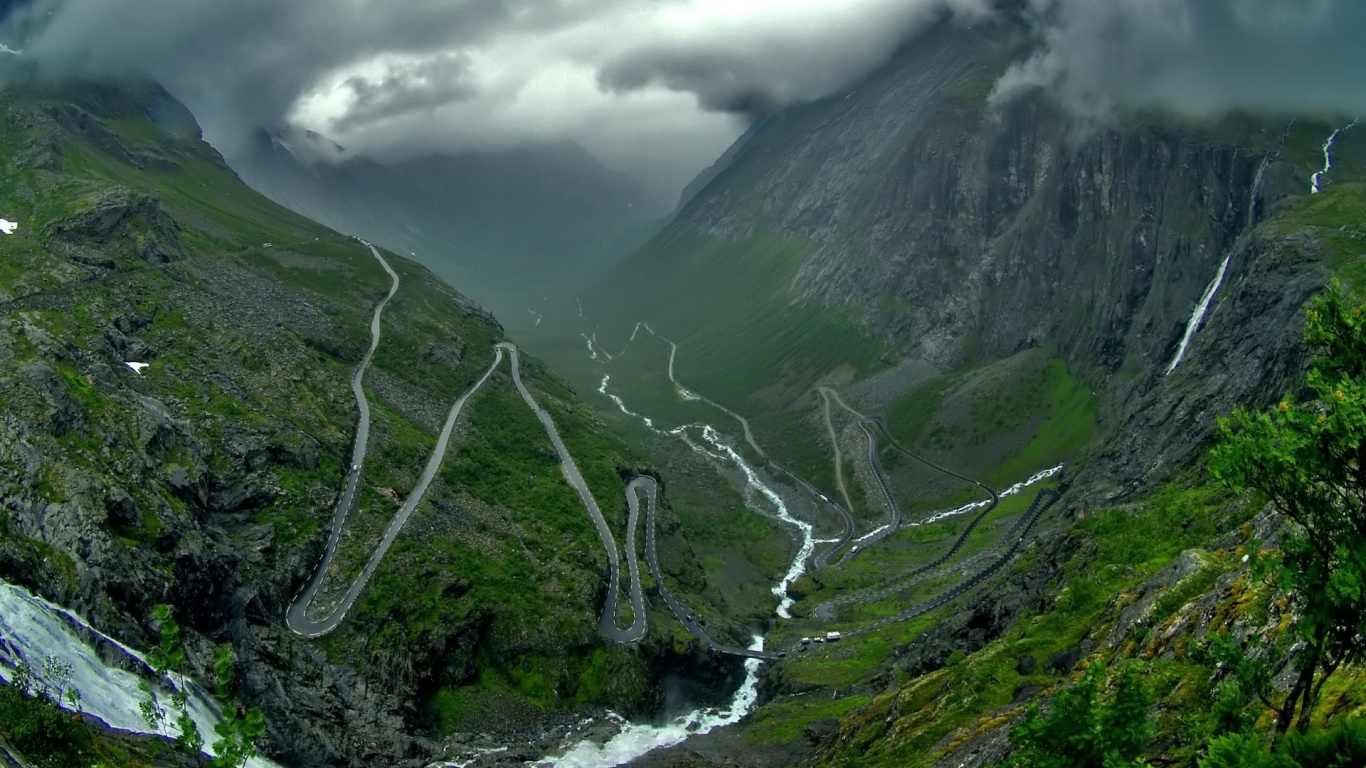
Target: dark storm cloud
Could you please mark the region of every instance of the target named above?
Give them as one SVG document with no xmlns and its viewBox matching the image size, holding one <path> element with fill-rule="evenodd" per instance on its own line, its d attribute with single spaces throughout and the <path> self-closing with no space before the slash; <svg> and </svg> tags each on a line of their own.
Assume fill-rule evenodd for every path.
<svg viewBox="0 0 1366 768">
<path fill-rule="evenodd" d="M 954 16 L 971 19 L 989 16 L 991 3 L 987 0 L 863 0 L 858 14 L 832 14 L 828 4 L 758 2 L 767 12 L 749 17 L 740 12 L 708 29 L 674 29 L 669 36 L 641 39 L 605 61 L 598 71 L 598 82 L 603 88 L 619 94 L 656 86 L 692 95 L 702 109 L 760 116 L 794 102 L 830 95 L 876 67 L 916 31 L 935 19 Z"/>
<path fill-rule="evenodd" d="M 706 46 L 700 49 L 644 50 L 633 51 L 610 63 L 598 72 L 598 84 L 612 93 L 627 93 L 658 85 L 673 91 L 693 94 L 701 108 L 712 111 L 739 113 L 757 117 L 768 114 L 792 99 L 791 93 L 785 97 L 776 83 L 764 83 L 752 76 L 765 65 L 753 55 Z"/>
<path fill-rule="evenodd" d="M 998 84 L 994 98 L 1002 101 L 1034 86 L 1050 89 L 1079 115 L 1100 120 L 1123 106 L 1155 106 L 1195 115 L 1208 115 L 1239 108 L 1279 111 L 1363 114 L 1366 104 L 1366 3 L 1352 0 L 1031 0 L 1032 19 L 1044 33 L 1044 46 L 1030 59 L 1016 64 Z"/>
<path fill-rule="evenodd" d="M 677 189 L 743 131 L 748 119 L 791 103 L 834 94 L 876 67 L 920 28 L 947 15 L 972 22 L 1002 5 L 1025 7 L 1042 43 L 1036 54 L 1013 65 L 992 96 L 1001 101 L 1032 87 L 1046 87 L 1087 118 L 1103 119 L 1124 104 L 1156 105 L 1197 113 L 1240 107 L 1365 112 L 1362 43 L 1366 30 L 1366 1 L 1354 0 L 405 0 L 37 0 L 17 5 L 0 0 L 9 15 L 0 24 L 0 40 L 59 70 L 150 75 L 191 106 L 212 141 L 227 153 L 254 127 L 288 124 L 324 133 L 356 153 L 378 156 L 502 148 L 521 144 L 578 141 L 613 166 L 664 189 Z"/>
<path fill-rule="evenodd" d="M 14 12 L 10 23 L 35 25 L 34 19 L 43 19 L 42 32 L 27 44 L 27 53 L 59 67 L 102 73 L 131 73 L 153 77 L 190 102 L 202 118 L 230 132 L 236 127 L 278 123 L 322 74 L 359 59 L 383 53 L 442 54 L 507 30 L 555 26 L 585 6 L 600 7 L 611 2 L 539 2 L 535 0 L 407 0 L 397 3 L 368 0 L 308 0 L 300 3 L 275 0 L 226 0 L 206 3 L 177 0 L 49 0 L 30 4 Z M 363 112 L 387 99 L 368 89 L 358 105 Z M 429 94 L 463 95 L 461 91 L 439 83 L 427 89 Z M 396 77 L 385 84 L 399 91 L 415 91 Z"/>
<path fill-rule="evenodd" d="M 575 140 L 617 167 L 676 189 L 719 154 L 744 128 L 747 117 L 799 100 L 826 95 L 879 63 L 921 23 L 950 7 L 982 15 L 988 0 L 405 0 L 36 0 L 14 12 L 5 27 L 25 30 L 27 54 L 62 70 L 150 75 L 190 105 L 212 141 L 227 153 L 253 128 L 288 123 L 325 133 L 357 153 L 387 155 L 439 150 L 494 149 L 511 144 Z"/>
</svg>

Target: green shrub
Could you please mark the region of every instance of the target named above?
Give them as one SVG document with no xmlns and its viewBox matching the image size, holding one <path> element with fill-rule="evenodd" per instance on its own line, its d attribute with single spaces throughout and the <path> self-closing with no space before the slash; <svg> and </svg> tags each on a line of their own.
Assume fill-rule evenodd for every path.
<svg viewBox="0 0 1366 768">
<path fill-rule="evenodd" d="M 1076 685 L 1058 692 L 1047 715 L 1041 716 L 1037 704 L 1027 712 L 1023 723 L 1011 731 L 1010 738 L 1016 750 L 1008 764 L 1012 768 L 1116 768 L 1142 764 L 1141 759 L 1155 733 L 1149 709 L 1152 703 L 1152 694 L 1136 664 L 1124 665 L 1115 677 L 1113 694 L 1102 697 L 1108 669 L 1102 661 L 1090 665 Z"/>
</svg>

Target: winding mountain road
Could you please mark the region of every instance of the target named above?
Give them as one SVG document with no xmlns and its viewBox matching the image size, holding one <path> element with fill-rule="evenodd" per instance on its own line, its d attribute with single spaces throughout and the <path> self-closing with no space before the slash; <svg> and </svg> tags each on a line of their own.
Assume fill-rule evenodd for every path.
<svg viewBox="0 0 1366 768">
<path fill-rule="evenodd" d="M 846 508 L 852 512 L 854 507 L 847 489 L 843 472 L 843 457 L 838 434 L 834 426 L 831 410 L 831 389 L 824 387 L 818 389 L 823 401 L 823 414 L 824 422 L 833 451 L 833 461 L 836 484 L 838 490 Z"/>
<path fill-rule="evenodd" d="M 615 617 L 620 595 L 620 557 L 615 540 L 595 500 L 550 417 L 531 394 L 522 380 L 517 347 L 505 341 L 494 346 L 494 359 L 487 371 L 454 402 L 421 477 L 392 519 L 362 571 L 337 603 L 325 616 L 315 618 L 308 614 L 327 576 L 348 517 L 356 503 L 368 444 L 371 413 L 362 382 L 381 340 L 382 311 L 400 287 L 400 278 L 372 244 L 362 240 L 390 277 L 390 290 L 376 306 L 370 323 L 371 343 L 350 382 L 358 406 L 358 420 L 352 451 L 352 463 L 334 510 L 332 525 L 324 552 L 318 566 L 287 608 L 285 622 L 289 630 L 311 639 L 330 633 L 340 625 L 366 587 L 439 470 L 456 423 L 466 403 L 500 366 L 506 351 L 511 360 L 511 372 L 516 389 L 544 427 L 556 451 L 565 480 L 576 491 L 594 523 L 609 558 L 609 590 L 599 621 L 600 630 L 610 639 L 626 643 L 639 641 L 648 629 L 636 550 L 636 532 L 638 528 L 638 508 L 632 505 L 627 534 L 628 565 L 631 579 L 630 602 L 634 620 L 625 630 L 616 626 Z"/>
<path fill-rule="evenodd" d="M 989 485 L 939 465 L 907 449 L 890 434 L 880 419 L 857 412 L 831 387 L 817 387 L 823 399 L 826 428 L 839 461 L 840 451 L 830 412 L 831 400 L 855 417 L 867 440 L 869 461 L 889 509 L 889 522 L 859 542 L 875 543 L 903 526 L 903 514 L 878 459 L 878 440 L 873 428 L 881 432 L 893 448 L 930 468 L 983 489 L 989 497 L 980 510 L 944 552 L 930 562 L 900 577 L 818 605 L 812 615 L 825 621 L 835 619 L 835 608 L 845 605 L 872 603 L 906 590 L 927 579 L 961 573 L 992 557 L 988 564 L 947 591 L 873 624 L 842 631 L 844 637 L 854 636 L 925 614 L 959 597 L 1005 567 L 1017 551 L 1040 516 L 1058 500 L 1060 494 L 1052 489 L 1042 489 L 1022 516 L 993 548 L 945 568 L 945 564 L 956 556 L 984 519 L 996 509 L 1002 496 Z M 659 590 L 667 605 L 687 630 L 714 651 L 767 659 L 787 657 L 785 653 L 755 652 L 716 643 L 696 622 L 676 598 L 668 592 L 658 565 L 654 541 L 656 492 L 654 479 L 638 478 L 628 490 L 628 504 L 637 505 L 636 492 L 646 491 L 650 506 L 647 523 L 647 558 Z M 852 517 L 798 475 L 774 461 L 758 444 L 745 417 L 682 385 L 674 374 L 677 344 L 655 332 L 648 324 L 640 323 L 652 335 L 670 345 L 668 378 L 685 398 L 704 402 L 731 416 L 742 425 L 746 442 L 764 461 L 796 482 L 801 487 L 846 514 L 847 536 L 852 537 Z M 858 549 L 848 552 L 838 563 L 845 563 Z M 842 539 L 839 545 L 824 554 L 838 551 L 849 539 Z M 841 493 L 848 497 L 841 482 Z"/>
<path fill-rule="evenodd" d="M 620 594 L 620 556 L 613 536 L 596 502 L 549 415 L 532 396 L 522 380 L 517 347 L 504 341 L 494 346 L 495 357 L 489 368 L 453 405 L 422 476 L 386 529 L 384 535 L 362 571 L 335 607 L 323 618 L 310 618 L 308 611 L 326 577 L 348 513 L 355 502 L 356 489 L 363 467 L 365 441 L 368 437 L 368 405 L 359 384 L 371 355 L 366 357 L 353 380 L 358 399 L 362 406 L 355 454 L 358 458 L 348 475 L 345 487 L 334 514 L 333 526 L 324 555 L 312 577 L 288 608 L 285 623 L 291 631 L 309 638 L 322 636 L 336 629 L 362 593 L 409 518 L 424 496 L 444 457 L 455 424 L 468 399 L 480 389 L 501 364 L 506 350 L 510 358 L 514 384 L 528 406 L 542 423 L 560 459 L 560 466 L 567 483 L 576 491 L 593 520 L 608 556 L 609 566 L 609 585 L 607 599 L 599 619 L 599 626 L 604 635 L 614 641 L 627 643 L 639 641 L 647 631 L 647 621 L 636 553 L 637 511 L 633 509 L 628 524 L 627 551 L 631 583 L 630 596 L 634 622 L 625 630 L 616 626 L 615 616 Z M 378 339 L 378 310 L 373 328 L 372 354 Z"/>
<path fill-rule="evenodd" d="M 639 504 L 639 494 L 644 493 L 647 499 L 648 509 L 646 526 L 646 558 L 658 592 L 666 605 L 687 631 L 714 651 L 734 655 L 769 660 L 783 659 L 784 654 L 756 650 L 718 643 L 693 619 L 692 615 L 668 589 L 658 559 L 656 544 L 657 484 L 653 477 L 639 475 L 627 487 L 627 498 L 631 519 L 637 519 Z"/>
<path fill-rule="evenodd" d="M 536 401 L 522 381 L 517 348 L 509 342 L 496 345 L 500 349 L 507 349 L 510 353 L 512 374 L 516 388 L 528 406 L 542 423 L 559 457 L 562 472 L 566 480 L 576 491 L 594 523 L 609 559 L 609 583 L 607 601 L 599 618 L 599 629 L 610 639 L 620 642 L 636 642 L 644 636 L 647 628 L 647 616 L 644 605 L 636 554 L 636 531 L 638 527 L 638 505 L 632 504 L 632 495 L 628 489 L 627 495 L 629 511 L 627 542 L 627 560 L 631 578 L 630 602 L 634 619 L 630 627 L 622 630 L 616 626 L 615 617 L 620 591 L 620 557 L 615 540 L 597 503 L 560 436 L 550 416 Z"/>
<path fill-rule="evenodd" d="M 816 568 L 823 568 L 830 554 L 846 546 L 853 537 L 855 526 L 851 511 L 831 499 L 806 480 L 772 458 L 757 442 L 747 419 L 735 411 L 682 385 L 675 377 L 675 360 L 677 353 L 677 343 L 657 333 L 646 323 L 641 323 L 645 330 L 671 347 L 668 365 L 668 377 L 672 384 L 685 396 L 705 403 L 728 415 L 741 425 L 746 442 L 765 463 L 775 471 L 788 477 L 811 496 L 813 500 L 835 510 L 844 522 L 844 532 L 835 545 L 815 558 Z"/>
<path fill-rule="evenodd" d="M 787 653 L 755 650 L 716 642 L 693 618 L 686 606 L 669 591 L 658 559 L 657 538 L 658 485 L 652 477 L 637 476 L 625 488 L 628 513 L 625 553 L 630 582 L 628 597 L 633 619 L 625 629 L 617 625 L 617 610 L 621 600 L 621 552 L 595 498 L 547 411 L 539 404 L 522 379 L 517 346 L 505 341 L 493 345 L 494 359 L 485 372 L 453 404 L 421 477 L 388 525 L 361 572 L 333 608 L 323 617 L 308 615 L 332 564 L 346 521 L 357 500 L 369 436 L 370 410 L 362 382 L 380 342 L 382 311 L 400 287 L 399 276 L 372 245 L 363 241 L 391 278 L 390 290 L 376 306 L 370 325 L 371 344 L 350 381 L 359 411 L 351 465 L 334 510 L 332 525 L 320 563 L 286 610 L 285 623 L 290 631 L 312 639 L 336 630 L 359 598 L 439 471 L 462 408 L 509 356 L 514 387 L 542 425 L 555 450 L 565 481 L 574 489 L 593 522 L 608 558 L 608 589 L 597 625 L 606 638 L 621 643 L 639 642 L 648 630 L 648 616 L 642 591 L 637 542 L 642 494 L 647 502 L 645 558 L 662 600 L 687 631 L 715 652 L 766 660 L 784 659 Z M 827 426 L 839 460 L 840 455 L 830 410 L 831 399 L 855 416 L 868 441 L 868 457 L 890 510 L 887 534 L 900 526 L 901 513 L 877 459 L 877 439 L 869 425 L 876 426 L 896 449 L 935 469 L 980 486 L 990 494 L 991 500 L 941 556 L 894 581 L 826 602 L 815 609 L 818 618 L 833 618 L 835 607 L 856 602 L 872 602 L 913 586 L 917 577 L 957 573 L 983 557 L 973 558 L 938 574 L 931 573 L 957 554 L 971 533 L 1000 500 L 996 492 L 984 484 L 935 465 L 901 446 L 878 420 L 856 412 L 833 389 L 821 388 Z M 1058 493 L 1048 488 L 1038 496 L 1007 536 L 1008 543 L 994 561 L 947 592 L 886 619 L 845 633 L 857 634 L 923 614 L 952 600 L 1001 569 L 1018 549 L 1038 517 L 1058 499 Z M 750 446 L 772 469 L 785 475 L 817 499 L 838 511 L 846 522 L 845 536 L 831 552 L 837 551 L 852 539 L 854 526 L 841 468 L 837 464 L 837 477 L 846 506 L 840 506 L 796 474 L 772 459 L 757 443 L 746 418 L 682 386 L 673 375 L 677 345 L 645 326 L 646 330 L 670 345 L 669 378 L 684 396 L 705 402 L 739 421 Z"/>
<path fill-rule="evenodd" d="M 889 511 L 888 523 L 858 540 L 858 547 L 850 549 L 837 564 L 843 564 L 867 546 L 877 543 L 901 527 L 902 513 L 883 470 L 877 455 L 878 449 L 877 438 L 869 427 L 870 418 L 854 409 L 843 400 L 838 391 L 828 387 L 820 387 L 819 390 L 825 402 L 827 428 L 834 442 L 835 437 L 829 409 L 831 399 L 854 417 L 867 442 L 867 460 L 877 481 Z"/>
<path fill-rule="evenodd" d="M 347 514 L 355 502 L 355 490 L 363 467 L 364 443 L 360 443 L 359 461 L 354 462 L 348 476 L 345 489 L 334 514 L 333 526 L 323 558 L 308 583 L 286 610 L 286 625 L 292 631 L 306 637 L 319 637 L 336 629 L 362 593 L 403 527 L 424 496 L 444 457 L 455 423 L 466 402 L 487 380 L 502 362 L 502 349 L 496 349 L 493 363 L 480 379 L 463 394 L 452 407 L 423 473 L 419 481 L 388 525 L 381 540 L 360 574 L 335 607 L 325 617 L 314 619 L 309 617 L 308 610 L 323 582 L 335 553 Z M 362 412 L 368 418 L 368 406 Z M 359 397 L 364 402 L 363 392 Z"/>
<path fill-rule="evenodd" d="M 334 556 L 345 521 L 354 505 L 367 448 L 370 419 L 370 408 L 363 390 L 362 381 L 381 339 L 381 319 L 384 308 L 396 293 L 400 284 L 399 276 L 373 246 L 365 243 L 392 280 L 387 293 L 376 306 L 370 324 L 371 343 L 350 381 L 359 412 L 356 431 L 351 454 L 351 465 L 341 494 L 335 506 L 332 526 L 322 559 L 310 580 L 297 595 L 287 610 L 286 623 L 290 630 L 302 635 L 313 637 L 330 632 L 339 622 L 351 605 L 341 606 L 324 620 L 313 622 L 306 617 L 306 608 L 312 603 L 324 579 L 327 568 Z"/>
<path fill-rule="evenodd" d="M 1006 547 L 991 564 L 959 584 L 930 600 L 912 607 L 904 611 L 847 633 L 850 636 L 870 632 L 890 624 L 909 620 L 941 607 L 967 592 L 998 572 L 1007 564 L 1027 538 L 1029 531 L 1041 516 L 1059 500 L 1061 494 L 1055 489 L 1043 489 L 1037 495 L 1016 529 L 1017 533 L 1010 539 Z"/>
</svg>

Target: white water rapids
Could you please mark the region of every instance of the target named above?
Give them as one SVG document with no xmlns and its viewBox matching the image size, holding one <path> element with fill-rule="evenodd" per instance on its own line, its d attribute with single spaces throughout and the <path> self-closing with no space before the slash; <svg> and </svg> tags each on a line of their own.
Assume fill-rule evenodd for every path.
<svg viewBox="0 0 1366 768">
<path fill-rule="evenodd" d="M 608 392 L 607 388 L 610 380 L 610 374 L 605 374 L 599 387 L 598 392 L 612 400 L 623 414 L 640 419 L 644 423 L 646 427 L 653 431 L 658 432 L 654 424 L 653 420 L 648 417 L 629 410 L 622 399 L 614 393 Z"/>
<path fill-rule="evenodd" d="M 727 707 L 721 709 L 699 708 L 661 725 L 625 722 L 619 733 L 601 744 L 587 740 L 580 742 L 559 757 L 547 757 L 530 765 L 536 768 L 609 768 L 626 763 L 652 751 L 681 743 L 691 736 L 705 734 L 715 729 L 735 724 L 751 711 L 756 701 L 761 659 L 745 659 L 746 676 Z M 772 590 L 781 601 L 777 610 L 780 617 L 791 618 L 789 610 L 793 603 L 786 593 L 787 587 L 804 572 L 806 562 L 814 546 L 811 526 L 792 517 L 779 496 L 759 479 L 757 474 L 732 447 L 722 441 L 718 432 L 709 425 L 695 425 L 676 428 L 668 432 L 709 460 L 720 463 L 733 462 L 746 477 L 746 503 L 762 513 L 755 496 L 766 498 L 772 505 L 779 519 L 796 527 L 803 535 L 803 543 L 789 571 Z M 649 417 L 630 410 L 621 398 L 608 390 L 611 375 L 604 375 L 597 392 L 610 398 L 622 413 L 639 419 L 652 431 L 661 432 Z M 462 768 L 467 765 L 477 765 L 478 754 L 472 754 L 460 762 L 437 763 L 433 768 Z M 701 438 L 716 451 L 701 446 L 687 433 L 690 429 L 700 431 Z M 763 636 L 755 635 L 750 646 L 751 650 L 763 650 Z M 585 336 L 589 341 L 590 354 L 595 352 L 592 338 Z"/>
<path fill-rule="evenodd" d="M 664 725 L 626 723 L 618 734 L 601 744 L 590 741 L 580 742 L 560 757 L 549 757 L 530 764 L 536 768 L 609 768 L 623 764 L 654 750 L 679 744 L 691 736 L 705 734 L 715 729 L 737 723 L 751 710 L 757 699 L 760 659 L 747 659 L 744 663 L 747 675 L 726 709 L 698 709 L 676 718 Z M 763 637 L 755 635 L 749 648 L 755 650 L 763 650 Z"/>
<path fill-rule="evenodd" d="M 669 431 L 696 452 L 714 462 L 732 464 L 743 473 L 746 485 L 745 499 L 748 506 L 762 514 L 769 511 L 757 501 L 760 497 L 767 501 L 774 516 L 779 520 L 797 531 L 801 542 L 788 570 L 771 591 L 779 600 L 777 615 L 785 619 L 792 618 L 790 611 L 795 602 L 788 594 L 788 587 L 804 574 L 807 562 L 817 542 L 812 525 L 792 516 L 780 496 L 760 479 L 757 473 L 732 446 L 722 441 L 719 432 L 710 425 L 703 424 L 679 427 Z M 611 399 L 622 413 L 641 419 L 649 429 L 659 431 L 650 418 L 629 410 L 620 397 L 607 390 L 611 375 L 604 375 L 598 391 Z M 714 451 L 706 450 L 689 436 L 688 429 L 700 430 L 701 438 L 713 447 Z M 701 400 L 695 395 L 681 388 L 677 392 L 684 400 Z"/>
<path fill-rule="evenodd" d="M 771 504 L 779 520 L 796 529 L 801 538 L 801 543 L 787 572 L 771 591 L 780 600 L 776 611 L 778 616 L 785 619 L 792 618 L 790 611 L 795 602 L 788 594 L 788 587 L 805 573 L 806 564 L 814 549 L 815 543 L 813 526 L 792 516 L 780 496 L 768 486 L 763 483 L 755 471 L 732 446 L 721 441 L 719 433 L 711 426 L 705 424 L 702 428 L 702 437 L 743 472 L 747 483 L 746 501 L 750 507 L 762 512 L 762 508 L 754 503 L 754 494 L 761 496 Z"/>
<path fill-rule="evenodd" d="M 163 707 L 168 707 L 170 687 L 189 686 L 189 713 L 205 740 L 204 754 L 213 755 L 212 742 L 216 740 L 214 726 L 222 719 L 215 703 L 200 686 L 179 676 L 164 679 L 154 673 L 144 655 L 95 629 L 80 616 L 14 585 L 0 582 L 0 679 L 10 682 L 20 661 L 26 663 L 37 682 L 51 691 L 62 683 L 58 680 L 44 679 L 46 662 L 50 659 L 71 671 L 66 687 L 79 693 L 78 709 L 113 728 L 143 734 L 159 734 L 173 739 L 178 734 L 171 711 L 155 730 L 144 720 L 139 706 L 147 699 L 140 686 L 144 681 L 161 690 L 159 698 Z M 108 666 L 92 643 L 102 646 L 109 654 L 122 657 L 131 670 Z M 257 757 L 247 764 L 255 768 L 279 768 L 274 763 Z M 63 709 L 74 710 L 72 702 L 63 700 Z"/>
<path fill-rule="evenodd" d="M 536 768 L 611 768 L 633 760 L 651 751 L 681 743 L 689 737 L 739 722 L 753 707 L 757 698 L 759 659 L 746 659 L 746 677 L 726 710 L 695 710 L 662 726 L 627 723 L 617 735 L 602 744 L 584 740 L 559 757 L 549 757 L 531 764 Z M 745 505 L 761 513 L 770 514 L 797 531 L 801 542 L 788 570 L 771 590 L 779 600 L 776 612 L 779 617 L 790 620 L 794 601 L 788 594 L 789 586 L 803 575 L 816 543 L 833 543 L 839 540 L 816 540 L 812 525 L 792 516 L 781 496 L 763 481 L 756 470 L 710 424 L 697 424 L 678 427 L 667 431 L 712 463 L 736 467 L 745 479 Z M 622 413 L 639 419 L 654 432 L 660 431 L 650 418 L 629 409 L 621 397 L 609 391 L 610 375 L 605 374 L 597 391 L 609 398 Z M 1008 497 L 1060 472 L 1062 466 L 1044 470 L 1002 491 L 999 497 Z M 921 525 L 981 508 L 990 502 L 982 501 L 946 511 L 912 525 Z M 702 400 L 699 396 L 679 386 L 676 393 L 684 400 Z M 754 636 L 750 649 L 763 650 L 763 636 Z M 594 340 L 585 334 L 590 354 L 597 360 Z M 639 323 L 630 337 L 633 342 Z M 671 379 L 673 359 L 669 358 Z M 693 433 L 700 435 L 701 441 L 694 439 Z M 461 763 L 446 763 L 453 768 Z"/>
</svg>

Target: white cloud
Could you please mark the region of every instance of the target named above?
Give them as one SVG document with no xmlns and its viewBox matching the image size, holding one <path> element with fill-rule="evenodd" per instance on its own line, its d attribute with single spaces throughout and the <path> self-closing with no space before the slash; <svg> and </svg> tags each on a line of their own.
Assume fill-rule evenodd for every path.
<svg viewBox="0 0 1366 768">
<path fill-rule="evenodd" d="M 651 3 L 609 4 L 584 17 L 564 18 L 561 24 L 514 30 L 413 55 L 384 51 L 343 64 L 321 75 L 294 104 L 288 116 L 294 124 L 326 134 L 355 151 L 382 155 L 409 152 L 416 147 L 488 150 L 535 141 L 576 140 L 614 167 L 630 171 L 645 168 L 675 190 L 713 159 L 744 130 L 746 112 L 828 95 L 878 65 L 916 28 L 950 6 L 977 17 L 986 13 L 985 0 L 800 0 L 740 2 L 717 0 L 663 0 Z M 421 98 L 443 90 L 422 79 L 427 71 L 445 61 L 460 61 L 459 88 L 443 100 Z M 408 109 L 364 110 L 362 93 L 412 93 L 412 101 L 396 97 L 380 104 L 402 103 Z"/>
</svg>

